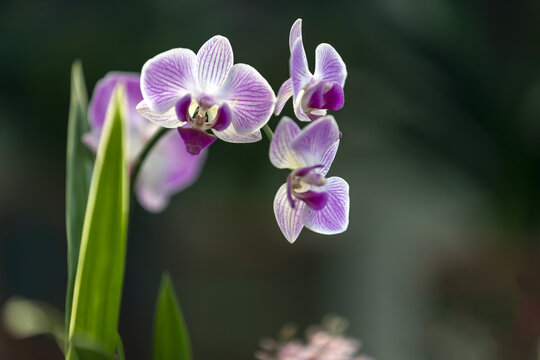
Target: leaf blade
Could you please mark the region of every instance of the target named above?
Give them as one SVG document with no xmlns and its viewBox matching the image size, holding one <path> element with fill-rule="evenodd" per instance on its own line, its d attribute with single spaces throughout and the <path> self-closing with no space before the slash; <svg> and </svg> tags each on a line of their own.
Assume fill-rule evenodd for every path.
<svg viewBox="0 0 540 360">
<path fill-rule="evenodd" d="M 116 88 L 112 97 L 96 157 L 85 215 L 77 271 L 74 286 L 72 309 L 69 330 L 69 342 L 78 337 L 87 337 L 100 343 L 107 355 L 112 358 L 118 338 L 117 331 L 124 271 L 129 201 L 128 171 L 126 153 L 125 119 L 123 101 L 123 88 Z"/>
<path fill-rule="evenodd" d="M 191 360 L 191 350 L 188 332 L 183 316 L 178 303 L 169 274 L 163 274 L 156 306 L 154 325 L 154 343 L 153 360 Z"/>
<path fill-rule="evenodd" d="M 83 143 L 82 136 L 90 130 L 87 117 L 88 101 L 83 71 L 81 62 L 77 60 L 72 64 L 71 75 L 71 94 L 68 125 L 66 160 L 66 221 L 68 276 L 65 311 L 65 327 L 67 332 L 71 314 L 73 289 L 80 247 L 81 236 L 93 165 L 93 155 Z"/>
</svg>

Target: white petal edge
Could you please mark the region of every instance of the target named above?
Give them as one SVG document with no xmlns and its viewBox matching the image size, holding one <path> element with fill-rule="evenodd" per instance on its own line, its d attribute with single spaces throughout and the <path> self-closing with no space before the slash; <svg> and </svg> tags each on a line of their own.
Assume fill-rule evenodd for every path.
<svg viewBox="0 0 540 360">
<path fill-rule="evenodd" d="M 284 82 L 281 86 L 278 92 L 274 111 L 274 115 L 277 116 L 280 114 L 283 108 L 290 97 L 292 97 L 293 93 L 292 85 L 292 81 L 290 78 Z"/>
<path fill-rule="evenodd" d="M 290 31 L 289 38 L 289 46 L 291 53 L 293 48 L 293 47 L 297 39 L 302 38 L 302 19 L 300 18 L 295 21 L 295 22 L 292 26 Z"/>
<path fill-rule="evenodd" d="M 262 133 L 258 130 L 250 134 L 243 135 L 237 133 L 231 124 L 228 128 L 222 131 L 219 131 L 212 129 L 213 133 L 220 139 L 227 142 L 232 143 L 252 143 L 260 141 L 262 138 Z"/>
<path fill-rule="evenodd" d="M 280 121 L 276 127 L 272 141 L 270 145 L 269 154 L 270 161 L 276 168 L 283 169 L 290 169 L 292 170 L 306 166 L 304 159 L 297 155 L 290 147 L 290 145 L 296 137 L 300 134 L 301 130 L 300 128 L 291 118 L 284 116 Z"/>
<path fill-rule="evenodd" d="M 290 243 L 294 243 L 298 237 L 303 227 L 301 220 L 301 215 L 304 211 L 305 205 L 302 201 L 296 201 L 294 210 L 291 206 L 287 197 L 287 184 L 283 184 L 278 190 L 274 199 L 274 203 L 273 205 L 275 217 L 279 227 L 285 237 Z"/>
<path fill-rule="evenodd" d="M 150 121 L 162 127 L 169 128 L 176 128 L 182 126 L 186 124 L 186 122 L 182 122 L 178 120 L 174 106 L 166 112 L 162 114 L 152 111 L 147 102 L 143 99 L 136 107 L 136 109 L 141 116 Z"/>
</svg>

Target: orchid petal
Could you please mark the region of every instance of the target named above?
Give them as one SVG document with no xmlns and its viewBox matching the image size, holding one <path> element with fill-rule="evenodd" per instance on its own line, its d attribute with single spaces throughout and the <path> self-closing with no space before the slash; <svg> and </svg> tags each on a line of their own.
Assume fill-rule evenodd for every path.
<svg viewBox="0 0 540 360">
<path fill-rule="evenodd" d="M 187 126 L 183 126 L 178 128 L 178 132 L 185 143 L 185 148 L 187 152 L 194 155 L 198 155 L 200 152 L 212 144 L 217 140 L 216 136 L 209 134 L 201 130 L 195 129 Z"/>
<path fill-rule="evenodd" d="M 140 90 L 139 74 L 126 72 L 109 72 L 106 76 L 98 81 L 94 89 L 89 106 L 88 118 L 92 129 L 101 129 L 104 124 L 112 93 L 117 84 L 121 83 L 125 87 L 127 103 L 127 116 L 130 117 L 135 113 L 134 109 L 137 103 L 142 100 L 142 96 Z"/>
<path fill-rule="evenodd" d="M 222 131 L 226 129 L 230 125 L 232 118 L 232 113 L 227 103 L 224 103 L 224 104 L 220 106 L 217 112 L 217 114 L 214 120 L 212 128 L 218 131 Z"/>
<path fill-rule="evenodd" d="M 346 66 L 341 57 L 331 45 L 324 43 L 317 45 L 316 52 L 316 60 L 314 77 L 319 80 L 323 80 L 336 83 L 343 87 L 347 76 Z"/>
<path fill-rule="evenodd" d="M 151 110 L 148 104 L 144 99 L 136 107 L 136 109 L 141 116 L 150 121 L 162 127 L 169 128 L 176 128 L 184 125 L 186 123 L 179 120 L 178 119 L 176 114 L 175 107 L 173 107 L 164 113 L 160 114 Z"/>
<path fill-rule="evenodd" d="M 177 48 L 162 53 L 147 61 L 142 68 L 141 81 L 141 89 L 143 96 L 151 110 L 161 114 L 169 110 L 181 98 L 187 93 L 193 91 L 197 85 L 196 75 L 197 71 L 197 58 L 193 51 L 181 48 Z"/>
<path fill-rule="evenodd" d="M 329 148 L 339 139 L 340 135 L 339 129 L 335 119 L 331 116 L 326 116 L 307 125 L 297 137 L 293 141 L 290 146 L 295 153 L 305 159 L 307 165 L 315 165 L 320 164 L 321 159 L 323 159 Z M 325 165 L 330 166 L 330 164 L 322 164 Z"/>
<path fill-rule="evenodd" d="M 292 208 L 287 196 L 287 184 L 283 184 L 276 193 L 273 206 L 275 215 L 278 225 L 286 239 L 291 243 L 295 241 L 299 235 L 303 227 L 301 220 L 301 215 L 304 211 L 305 205 L 302 201 L 296 201 L 294 209 Z"/>
<path fill-rule="evenodd" d="M 231 69 L 219 93 L 219 97 L 222 101 L 227 102 L 232 112 L 232 124 L 236 132 L 241 135 L 245 135 L 250 134 L 263 127 L 273 113 L 275 98 L 274 92 L 266 80 L 251 66 L 244 64 L 235 64 Z"/>
<path fill-rule="evenodd" d="M 271 163 L 277 168 L 283 169 L 287 168 L 292 169 L 296 169 L 305 166 L 305 162 L 303 158 L 298 156 L 290 147 L 291 144 L 301 131 L 298 125 L 293 120 L 288 117 L 283 117 L 280 121 L 275 130 L 273 138 L 270 146 L 269 155 Z"/>
<path fill-rule="evenodd" d="M 175 105 L 174 110 L 175 108 L 175 113 L 178 119 L 183 122 L 188 122 L 188 121 L 191 117 L 189 110 L 192 102 L 191 95 L 187 94 L 179 100 L 177 102 Z"/>
<path fill-rule="evenodd" d="M 291 53 L 292 51 L 295 43 L 297 39 L 302 39 L 302 19 L 300 18 L 295 21 L 295 22 L 292 26 L 290 31 L 289 40 L 289 46 Z"/>
<path fill-rule="evenodd" d="M 332 110 L 338 110 L 342 108 L 344 104 L 344 92 L 342 87 L 338 83 L 334 83 L 330 89 L 323 94 L 323 104 L 322 108 Z"/>
<path fill-rule="evenodd" d="M 312 75 L 308 67 L 307 59 L 303 45 L 301 36 L 296 41 L 291 52 L 290 67 L 290 73 L 292 82 L 293 92 L 294 97 L 296 98 L 301 90 L 311 81 Z"/>
<path fill-rule="evenodd" d="M 281 112 L 284 106 L 288 100 L 293 94 L 292 85 L 292 81 L 290 78 L 284 82 L 280 88 L 278 92 L 274 113 L 274 115 L 278 116 Z"/>
<path fill-rule="evenodd" d="M 321 172 L 324 176 L 327 174 L 332 164 L 337 152 L 340 142 L 340 140 L 336 140 L 327 150 L 316 162 L 323 165 Z"/>
<path fill-rule="evenodd" d="M 233 64 L 233 51 L 229 41 L 226 37 L 218 35 L 208 40 L 200 49 L 197 54 L 198 66 L 198 77 L 201 88 L 206 94 L 212 94 L 218 90 L 222 85 Z"/>
<path fill-rule="evenodd" d="M 335 234 L 343 232 L 347 229 L 349 221 L 349 210 L 350 206 L 349 191 L 349 185 L 344 179 L 337 177 L 332 177 L 327 179 L 325 189 L 328 196 L 326 204 L 322 209 L 318 210 L 306 207 L 301 214 L 301 220 L 304 225 L 311 230 L 323 234 Z"/>
<path fill-rule="evenodd" d="M 306 122 L 311 122 L 312 120 L 306 113 L 304 110 L 302 105 L 303 97 L 305 93 L 304 91 L 301 91 L 298 97 L 293 98 L 293 106 L 294 112 L 298 120 Z"/>
<path fill-rule="evenodd" d="M 203 151 L 200 155 L 192 155 L 186 152 L 183 140 L 174 132 L 168 132 L 156 145 L 149 154 L 146 160 L 143 164 L 135 185 L 135 190 L 139 203 L 147 210 L 151 212 L 159 212 L 163 210 L 169 202 L 169 198 L 174 194 L 184 189 L 190 185 L 198 178 L 206 157 L 207 152 Z"/>
<path fill-rule="evenodd" d="M 228 126 L 225 130 L 219 131 L 212 129 L 213 133 L 220 139 L 227 142 L 232 143 L 252 143 L 260 141 L 262 138 L 262 133 L 258 130 L 250 134 L 244 135 L 238 134 L 235 130 L 233 126 Z"/>
</svg>

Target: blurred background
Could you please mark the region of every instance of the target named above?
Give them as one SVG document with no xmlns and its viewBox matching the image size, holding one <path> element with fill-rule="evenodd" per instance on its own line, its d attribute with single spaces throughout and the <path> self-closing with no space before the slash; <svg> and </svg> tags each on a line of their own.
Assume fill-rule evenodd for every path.
<svg viewBox="0 0 540 360">
<path fill-rule="evenodd" d="M 351 186 L 351 225 L 345 234 L 328 237 L 305 230 L 293 246 L 283 238 L 274 219 L 271 201 L 288 173 L 274 169 L 267 159 L 268 140 L 243 146 L 218 142 L 212 146 L 200 180 L 176 197 L 162 215 L 151 215 L 135 204 L 131 219 L 125 284 L 120 326 L 128 359 L 150 359 L 153 310 L 162 270 L 170 271 L 192 336 L 195 359 L 252 359 L 261 337 L 275 335 L 284 323 L 293 321 L 301 327 L 318 322 L 330 312 L 350 319 L 349 334 L 362 340 L 365 352 L 379 360 L 468 359 L 540 359 L 540 5 L 537 1 L 449 0 L 250 1 L 246 0 L 184 2 L 168 0 L 132 1 L 3 0 L 0 5 L 0 303 L 15 295 L 48 302 L 63 310 L 66 278 L 66 250 L 64 217 L 65 153 L 71 62 L 81 58 L 90 95 L 96 81 L 112 70 L 139 71 L 148 58 L 176 46 L 197 49 L 210 37 L 219 33 L 231 39 L 236 61 L 251 64 L 264 75 L 276 91 L 288 75 L 288 33 L 295 18 L 303 17 L 304 45 L 312 67 L 317 43 L 329 42 L 340 52 L 348 67 L 345 108 L 335 115 L 345 136 L 330 174 L 344 177 Z M 0 326 L 0 359 L 62 359 L 54 340 L 44 337 L 16 341 Z M 293 115 L 290 101 L 284 114 Z"/>
</svg>

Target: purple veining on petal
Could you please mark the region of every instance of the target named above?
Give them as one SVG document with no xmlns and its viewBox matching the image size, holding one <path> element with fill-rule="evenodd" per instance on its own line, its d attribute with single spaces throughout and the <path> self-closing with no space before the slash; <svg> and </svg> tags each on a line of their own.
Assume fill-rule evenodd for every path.
<svg viewBox="0 0 540 360">
<path fill-rule="evenodd" d="M 178 132 L 184 141 L 186 146 L 186 151 L 191 154 L 196 155 L 209 146 L 218 138 L 215 136 L 207 133 L 203 131 L 192 128 L 185 126 L 178 128 Z"/>
<path fill-rule="evenodd" d="M 164 113 L 175 105 L 177 101 L 190 91 L 198 87 L 198 82 L 196 77 L 197 69 L 197 58 L 192 50 L 179 48 L 170 50 L 160 54 L 149 60 L 144 64 L 141 75 L 141 90 L 144 98 L 152 110 L 159 113 Z"/>
<path fill-rule="evenodd" d="M 303 227 L 303 225 L 300 219 L 302 213 L 305 207 L 306 207 L 304 203 L 298 202 L 296 207 L 292 208 L 287 198 L 286 184 L 283 184 L 278 190 L 275 197 L 273 207 L 276 219 L 279 227 L 286 239 L 292 244 L 298 237 Z"/>
<path fill-rule="evenodd" d="M 219 89 L 222 85 L 228 73 L 233 65 L 233 51 L 229 41 L 226 37 L 218 35 L 208 40 L 200 49 L 197 54 L 198 66 L 198 77 L 201 88 L 206 94 L 212 94 Z"/>
<path fill-rule="evenodd" d="M 167 128 L 176 128 L 185 124 L 185 122 L 179 120 L 176 114 L 175 108 L 172 108 L 166 112 L 161 114 L 152 111 L 144 99 L 136 106 L 136 111 L 145 119 L 149 120 L 155 124 Z"/>
<path fill-rule="evenodd" d="M 274 135 L 270 145 L 269 154 L 270 161 L 276 168 L 283 169 L 287 168 L 294 169 L 305 166 L 305 161 L 290 149 L 290 145 L 294 139 L 301 131 L 298 125 L 293 120 L 288 117 L 283 117 L 278 124 L 274 132 Z"/>
<path fill-rule="evenodd" d="M 220 139 L 227 142 L 232 143 L 252 143 L 260 141 L 262 139 L 262 135 L 260 129 L 252 133 L 244 135 L 238 134 L 235 130 L 233 126 L 228 126 L 225 130 L 221 131 L 217 131 L 216 129 L 211 129 L 214 134 Z"/>
<path fill-rule="evenodd" d="M 293 48 L 293 47 L 297 39 L 302 38 L 302 19 L 298 18 L 292 26 L 290 31 L 289 38 L 289 46 L 291 53 Z"/>
<path fill-rule="evenodd" d="M 321 164 L 320 160 L 331 146 L 332 146 L 339 137 L 339 129 L 335 119 L 331 116 L 327 116 L 307 125 L 291 144 L 291 149 L 304 158 L 308 165 L 314 165 Z"/>
<path fill-rule="evenodd" d="M 175 105 L 175 111 L 177 116 L 180 121 L 184 122 L 188 122 L 191 118 L 191 117 L 189 113 L 189 108 L 192 102 L 191 95 L 188 93 L 178 101 Z"/>
<path fill-rule="evenodd" d="M 289 201 L 290 207 L 294 209 L 295 207 L 295 201 L 293 197 L 293 192 L 292 183 L 293 177 L 291 173 L 287 178 L 286 186 L 287 196 L 287 200 Z"/>
<path fill-rule="evenodd" d="M 342 86 L 337 83 L 333 83 L 332 87 L 327 91 L 323 95 L 323 105 L 321 108 L 325 109 L 334 110 L 338 110 L 342 108 L 344 104 L 344 92 Z"/>
<path fill-rule="evenodd" d="M 325 206 L 318 210 L 308 207 L 305 208 L 301 215 L 301 220 L 303 224 L 311 230 L 323 234 L 334 234 L 343 232 L 347 229 L 349 221 L 349 210 L 350 206 L 349 191 L 349 186 L 346 181 L 338 177 L 332 177 L 327 179 L 327 183 L 325 187 L 328 198 Z"/>
<path fill-rule="evenodd" d="M 307 59 L 301 38 L 296 40 L 291 53 L 290 66 L 290 72 L 293 90 L 295 100 L 301 89 L 309 83 L 312 77 L 308 67 Z"/>
<path fill-rule="evenodd" d="M 232 118 L 232 113 L 227 103 L 223 103 L 219 108 L 215 119 L 213 123 L 212 128 L 218 131 L 222 131 L 226 129 L 230 125 Z"/>
<path fill-rule="evenodd" d="M 340 140 L 336 140 L 327 150 L 327 151 L 322 154 L 317 161 L 323 165 L 323 167 L 320 172 L 321 174 L 326 175 L 328 172 L 336 155 L 339 146 Z"/>
<path fill-rule="evenodd" d="M 323 191 L 319 192 L 310 190 L 303 192 L 299 193 L 295 193 L 295 197 L 299 199 L 305 203 L 310 209 L 316 210 L 320 210 L 325 207 L 328 201 L 329 196 L 328 196 L 327 192 Z"/>
<path fill-rule="evenodd" d="M 319 80 L 323 80 L 335 83 L 337 83 L 343 88 L 347 75 L 346 66 L 341 57 L 331 45 L 324 43 L 317 45 L 316 54 L 316 59 L 314 76 Z"/>
<path fill-rule="evenodd" d="M 264 126 L 274 111 L 275 97 L 273 90 L 265 79 L 253 67 L 243 64 L 235 64 L 231 69 L 222 87 L 219 92 L 219 100 L 227 102 L 232 112 L 232 124 L 237 133 L 241 135 L 246 135 L 254 132 Z"/>
<path fill-rule="evenodd" d="M 292 81 L 290 78 L 284 82 L 280 88 L 277 95 L 276 103 L 274 113 L 274 115 L 278 116 L 281 112 L 283 108 L 288 100 L 293 94 L 292 85 Z"/>
</svg>

